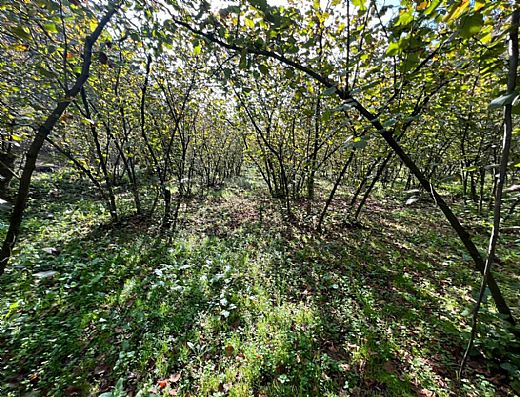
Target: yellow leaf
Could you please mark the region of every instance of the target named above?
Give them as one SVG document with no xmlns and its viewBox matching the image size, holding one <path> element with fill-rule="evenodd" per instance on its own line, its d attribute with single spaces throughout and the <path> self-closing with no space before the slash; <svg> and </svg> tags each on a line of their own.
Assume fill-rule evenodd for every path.
<svg viewBox="0 0 520 397">
<path fill-rule="evenodd" d="M 245 25 L 248 27 L 253 29 L 255 26 L 255 24 L 253 20 L 248 18 L 246 18 L 245 21 Z"/>
<path fill-rule="evenodd" d="M 462 14 L 468 7 L 470 5 L 469 0 L 461 0 L 461 1 L 457 6 L 457 4 L 452 7 L 450 11 L 444 18 L 444 22 L 449 22 L 454 20 L 461 16 Z"/>
<path fill-rule="evenodd" d="M 485 3 L 485 0 L 476 0 L 474 6 L 474 11 L 478 11 L 479 10 L 483 7 L 484 7 Z"/>
<path fill-rule="evenodd" d="M 431 1 L 425 0 L 424 1 L 418 0 L 417 3 L 416 7 L 416 11 L 421 11 L 425 9 L 429 6 L 430 2 Z"/>
<path fill-rule="evenodd" d="M 17 44 L 14 46 L 14 50 L 18 52 L 24 52 L 28 50 L 29 49 L 28 45 L 24 44 Z"/>
<path fill-rule="evenodd" d="M 490 32 L 480 38 L 479 41 L 484 44 L 487 44 L 491 42 L 492 38 L 492 33 Z"/>
</svg>

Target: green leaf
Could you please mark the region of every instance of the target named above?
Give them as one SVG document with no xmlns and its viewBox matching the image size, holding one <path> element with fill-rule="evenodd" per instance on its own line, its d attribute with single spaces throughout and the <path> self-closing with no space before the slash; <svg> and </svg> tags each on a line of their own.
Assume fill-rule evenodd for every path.
<svg viewBox="0 0 520 397">
<path fill-rule="evenodd" d="M 520 94 L 514 93 L 506 95 L 504 95 L 496 98 L 492 100 L 489 106 L 489 109 L 492 110 L 500 108 L 507 105 L 511 105 L 519 95 Z"/>
<path fill-rule="evenodd" d="M 23 40 L 31 40 L 31 36 L 29 30 L 27 28 L 19 26 L 15 26 L 10 28 L 11 32 L 15 34 L 18 37 Z"/>
<path fill-rule="evenodd" d="M 55 77 L 55 73 L 47 69 L 40 65 L 39 65 L 36 67 L 38 72 L 42 75 L 46 77 L 53 78 Z"/>
<path fill-rule="evenodd" d="M 392 118 L 386 121 L 382 124 L 384 128 L 388 128 L 396 124 L 397 122 L 397 120 Z"/>
<path fill-rule="evenodd" d="M 89 27 L 92 33 L 93 32 L 94 32 L 98 25 L 97 21 L 94 20 L 89 22 Z"/>
<path fill-rule="evenodd" d="M 470 3 L 468 0 L 463 0 L 453 5 L 450 11 L 444 18 L 444 22 L 450 22 L 459 18 L 468 7 L 469 7 Z"/>
<path fill-rule="evenodd" d="M 352 0 L 352 4 L 355 6 L 360 8 L 360 10 L 365 11 L 367 9 L 365 5 L 365 0 Z"/>
<path fill-rule="evenodd" d="M 407 54 L 406 59 L 401 66 L 402 66 L 402 70 L 405 72 L 411 71 L 414 67 L 418 65 L 420 62 L 419 54 L 417 53 L 411 53 Z"/>
<path fill-rule="evenodd" d="M 223 68 L 223 72 L 226 79 L 229 79 L 231 74 L 231 69 L 227 68 Z"/>
<path fill-rule="evenodd" d="M 386 51 L 386 55 L 389 56 L 395 56 L 399 54 L 401 49 L 400 48 L 400 43 L 398 42 L 391 42 L 388 47 Z"/>
<path fill-rule="evenodd" d="M 173 49 L 173 44 L 169 42 L 163 42 L 162 45 L 166 48 L 170 50 Z"/>
<path fill-rule="evenodd" d="M 251 5 L 252 5 L 256 8 L 262 11 L 266 11 L 268 8 L 269 7 L 267 1 L 265 0 L 250 0 Z"/>
<path fill-rule="evenodd" d="M 266 65 L 262 64 L 261 63 L 258 67 L 260 72 L 265 75 L 267 75 L 269 71 L 269 69 Z"/>
<path fill-rule="evenodd" d="M 358 137 L 354 138 L 352 142 L 352 146 L 356 148 L 361 149 L 365 148 L 367 145 L 367 141 L 365 137 L 364 136 L 362 137 Z"/>
<path fill-rule="evenodd" d="M 255 26 L 255 24 L 253 20 L 248 18 L 245 18 L 245 26 L 249 27 L 250 28 L 254 28 Z"/>
<path fill-rule="evenodd" d="M 500 367 L 506 370 L 507 372 L 512 373 L 516 372 L 518 369 L 519 368 L 510 363 L 506 362 L 500 364 Z"/>
<path fill-rule="evenodd" d="M 405 26 L 409 24 L 409 23 L 413 21 L 413 14 L 408 12 L 403 12 L 400 16 L 399 20 L 397 21 L 396 26 Z"/>
<path fill-rule="evenodd" d="M 126 396 L 126 394 L 124 390 L 124 381 L 121 377 L 116 384 L 113 390 L 113 391 L 100 394 L 99 397 L 121 397 Z"/>
<path fill-rule="evenodd" d="M 331 86 L 323 91 L 322 95 L 326 96 L 330 96 L 335 94 L 337 90 L 336 86 Z"/>
<path fill-rule="evenodd" d="M 481 31 L 483 24 L 483 15 L 479 13 L 475 14 L 463 18 L 461 26 L 461 36 L 466 39 L 471 37 L 477 34 Z"/>
<path fill-rule="evenodd" d="M 193 51 L 194 55 L 199 55 L 201 52 L 201 44 L 199 40 L 195 40 L 194 42 L 193 40 Z"/>
<path fill-rule="evenodd" d="M 440 4 L 440 0 L 433 0 L 428 7 L 424 10 L 424 14 L 428 16 L 429 15 L 433 13 L 439 5 Z"/>
<path fill-rule="evenodd" d="M 290 68 L 286 68 L 284 71 L 284 73 L 286 77 L 286 78 L 291 79 L 293 78 L 295 74 L 294 69 Z"/>
<path fill-rule="evenodd" d="M 81 122 L 86 125 L 95 125 L 95 122 L 91 119 L 85 117 L 81 119 Z"/>
<path fill-rule="evenodd" d="M 380 84 L 381 83 L 377 80 L 375 80 L 371 82 L 364 85 L 360 87 L 358 87 L 352 90 L 351 91 L 352 94 L 358 94 L 363 92 L 367 90 Z"/>
<path fill-rule="evenodd" d="M 247 67 L 247 50 L 246 48 L 242 48 L 240 56 L 240 60 L 239 67 L 242 69 L 246 69 Z"/>
<path fill-rule="evenodd" d="M 58 33 L 59 31 L 57 27 L 54 23 L 48 23 L 43 25 L 44 30 L 50 33 Z"/>
</svg>

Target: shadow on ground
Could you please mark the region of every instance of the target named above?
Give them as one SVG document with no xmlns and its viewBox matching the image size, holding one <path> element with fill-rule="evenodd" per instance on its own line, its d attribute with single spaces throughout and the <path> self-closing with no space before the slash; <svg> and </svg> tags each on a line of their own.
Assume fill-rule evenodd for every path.
<svg viewBox="0 0 520 397">
<path fill-rule="evenodd" d="M 232 188 L 201 201 L 184 202 L 179 232 L 173 236 L 158 235 L 153 219 L 127 217 L 123 223 L 107 226 L 108 215 L 92 195 L 61 194 L 37 207 L 36 202 L 48 186 L 35 192 L 25 227 L 25 235 L 9 272 L 0 280 L 1 304 L 0 352 L 2 357 L 1 395 L 86 396 L 111 391 L 111 395 L 244 396 L 430 396 L 508 394 L 509 373 L 495 361 L 482 359 L 482 351 L 472 359 L 468 378 L 459 384 L 454 377 L 466 337 L 467 319 L 462 312 L 471 304 L 471 288 L 478 281 L 461 249 L 432 209 L 404 210 L 393 201 L 370 203 L 361 228 L 347 229 L 336 226 L 344 215 L 338 207 L 323 236 L 284 221 L 276 204 L 259 194 Z M 501 333 L 492 352 L 497 355 L 507 342 Z M 486 330 L 494 332 L 497 319 L 487 305 L 491 324 Z M 511 284 L 504 291 L 515 291 Z"/>
</svg>

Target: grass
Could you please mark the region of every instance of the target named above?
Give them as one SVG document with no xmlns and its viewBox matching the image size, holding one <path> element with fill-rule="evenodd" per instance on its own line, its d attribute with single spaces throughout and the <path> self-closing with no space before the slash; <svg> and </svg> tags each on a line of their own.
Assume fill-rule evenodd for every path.
<svg viewBox="0 0 520 397">
<path fill-rule="evenodd" d="M 180 232 L 174 236 L 159 236 L 154 220 L 127 217 L 123 223 L 108 227 L 109 215 L 88 190 L 67 179 L 45 174 L 38 179 L 15 257 L 7 274 L 0 279 L 0 396 L 145 396 L 153 395 L 202 396 L 512 396 L 520 392 L 520 360 L 512 348 L 519 347 L 498 317 L 491 302 L 484 305 L 479 336 L 464 379 L 457 381 L 455 375 L 469 332 L 469 316 L 479 279 L 461 245 L 429 203 L 416 208 L 406 207 L 398 200 L 375 196 L 363 214 L 362 227 L 342 228 L 345 217 L 343 201 L 336 200 L 324 234 L 318 235 L 305 226 L 285 223 L 277 207 L 254 181 L 239 180 L 203 200 L 193 200 L 183 205 Z M 508 300 L 519 317 L 519 240 L 513 235 L 503 235 L 499 253 L 501 263 L 497 278 Z M 485 233 L 480 233 L 479 244 L 485 246 Z"/>
</svg>

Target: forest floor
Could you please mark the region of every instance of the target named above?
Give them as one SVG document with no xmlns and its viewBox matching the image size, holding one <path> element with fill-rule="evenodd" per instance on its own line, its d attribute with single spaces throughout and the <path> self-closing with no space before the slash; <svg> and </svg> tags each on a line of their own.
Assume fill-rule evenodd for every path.
<svg viewBox="0 0 520 397">
<path fill-rule="evenodd" d="M 16 255 L 6 275 L 0 281 L 0 396 L 219 396 L 487 396 L 520 394 L 520 356 L 514 352 L 512 337 L 490 303 L 484 304 L 478 338 L 463 380 L 456 381 L 456 374 L 468 336 L 470 315 L 479 278 L 463 248 L 432 203 L 421 201 L 406 207 L 403 199 L 374 196 L 368 203 L 359 225 L 352 227 L 345 222 L 348 207 L 341 193 L 335 201 L 324 234 L 318 234 L 308 227 L 284 221 L 279 208 L 254 181 L 240 179 L 202 200 L 193 200 L 183 205 L 178 234 L 162 237 L 154 220 L 127 216 L 119 225 L 109 225 L 109 215 L 84 186 L 55 174 L 38 175 Z M 520 236 L 504 233 L 500 243 L 497 281 L 520 319 Z M 467 213 L 468 224 L 480 247 L 485 247 L 489 227 Z M 295 208 L 302 220 L 307 202 Z M 8 215 L 3 213 L 1 229 L 5 232 Z M 127 197 L 120 197 L 120 206 L 124 209 Z"/>
</svg>

